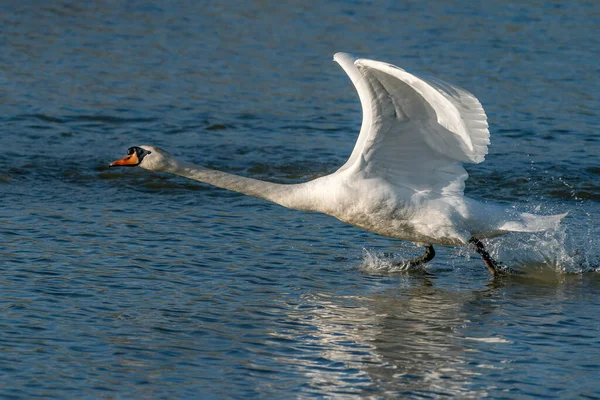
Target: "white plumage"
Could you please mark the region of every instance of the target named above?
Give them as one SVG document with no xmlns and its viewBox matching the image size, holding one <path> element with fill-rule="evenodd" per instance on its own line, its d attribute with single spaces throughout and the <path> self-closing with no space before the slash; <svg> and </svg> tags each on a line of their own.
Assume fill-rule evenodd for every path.
<svg viewBox="0 0 600 400">
<path fill-rule="evenodd" d="M 480 202 L 464 196 L 463 192 L 468 175 L 461 163 L 479 163 L 484 160 L 490 140 L 486 114 L 477 98 L 465 90 L 436 79 L 423 79 L 393 65 L 368 59 L 356 59 L 345 53 L 337 53 L 334 57 L 351 79 L 358 92 L 363 111 L 362 127 L 353 151 L 345 164 L 332 174 L 301 184 L 285 185 L 255 180 L 205 168 L 176 160 L 167 153 L 150 145 L 132 148 L 128 157 L 110 165 L 137 165 L 150 170 L 168 172 L 269 200 L 290 208 L 321 212 L 373 232 L 427 246 L 426 260 L 417 259 L 417 263 L 434 258 L 432 244 L 461 245 L 474 241 L 488 268 L 493 274 L 496 266 L 477 239 L 492 237 L 512 231 L 532 232 L 546 230 L 556 226 L 564 215 L 540 216 L 515 211 L 510 207 Z"/>
</svg>

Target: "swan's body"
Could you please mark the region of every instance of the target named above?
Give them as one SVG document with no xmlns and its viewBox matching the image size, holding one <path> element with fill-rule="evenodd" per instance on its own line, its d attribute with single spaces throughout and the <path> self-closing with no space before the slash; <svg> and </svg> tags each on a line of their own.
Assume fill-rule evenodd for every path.
<svg viewBox="0 0 600 400">
<path fill-rule="evenodd" d="M 481 163 L 486 155 L 490 136 L 485 112 L 477 99 L 471 94 L 455 86 L 433 79 L 425 80 L 392 65 L 367 59 L 354 59 L 349 54 L 338 53 L 334 57 L 350 77 L 358 92 L 363 110 L 363 122 L 357 142 L 348 161 L 334 173 L 305 183 L 288 185 L 260 181 L 213 170 L 176 160 L 164 151 L 150 146 L 131 148 L 129 156 L 110 165 L 136 165 L 149 170 L 167 172 L 272 201 L 288 208 L 325 213 L 346 222 L 379 234 L 413 242 L 427 247 L 433 258 L 432 244 L 465 245 L 473 240 L 497 236 L 513 231 L 533 232 L 550 229 L 558 224 L 563 215 L 543 216 L 517 212 L 508 207 L 480 202 L 464 196 L 464 183 L 468 176 L 461 163 Z"/>
</svg>

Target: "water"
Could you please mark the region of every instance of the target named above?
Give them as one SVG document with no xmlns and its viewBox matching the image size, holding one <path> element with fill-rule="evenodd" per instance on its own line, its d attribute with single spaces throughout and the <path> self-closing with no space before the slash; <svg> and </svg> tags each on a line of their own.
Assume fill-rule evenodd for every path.
<svg viewBox="0 0 600 400">
<path fill-rule="evenodd" d="M 24 1 L 1 13 L 0 92 L 0 266 L 0 395 L 4 398 L 45 397 L 66 398 L 204 398 L 385 397 L 600 398 L 599 275 L 600 164 L 598 131 L 600 43 L 597 34 L 600 6 L 594 1 L 513 3 L 389 2 L 376 6 L 363 2 L 322 1 L 313 5 L 294 2 L 176 2 L 167 7 L 135 2 L 76 3 Z M 365 232 L 322 215 L 298 212 L 184 179 L 133 169 L 108 170 L 107 165 L 132 145 L 153 144 L 169 150 L 177 157 L 234 173 L 282 182 L 302 182 L 336 169 L 350 153 L 360 124 L 360 104 L 346 75 L 330 58 L 336 51 L 349 51 L 451 81 L 477 94 L 488 113 L 493 143 L 485 163 L 468 166 L 467 194 L 543 213 L 570 212 L 559 231 L 530 235 L 509 235 L 487 243 L 494 256 L 526 274 L 491 282 L 480 259 L 469 250 L 440 247 L 426 273 L 393 271 L 389 262 L 419 254 L 414 246 Z"/>
</svg>

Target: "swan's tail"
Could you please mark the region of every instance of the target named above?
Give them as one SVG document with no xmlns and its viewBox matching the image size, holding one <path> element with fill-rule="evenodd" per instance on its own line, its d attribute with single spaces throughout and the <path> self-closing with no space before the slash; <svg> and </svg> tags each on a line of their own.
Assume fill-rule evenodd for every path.
<svg viewBox="0 0 600 400">
<path fill-rule="evenodd" d="M 523 232 L 539 232 L 557 228 L 560 223 L 561 219 L 565 217 L 568 213 L 545 216 L 526 213 L 520 213 L 515 219 L 505 222 L 500 226 L 500 230 L 504 231 Z"/>
</svg>

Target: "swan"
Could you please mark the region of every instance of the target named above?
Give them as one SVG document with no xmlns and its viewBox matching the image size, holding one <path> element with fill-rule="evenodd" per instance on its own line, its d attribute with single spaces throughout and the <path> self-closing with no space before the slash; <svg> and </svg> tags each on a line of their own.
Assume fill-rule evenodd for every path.
<svg viewBox="0 0 600 400">
<path fill-rule="evenodd" d="M 481 240 L 513 232 L 536 232 L 555 228 L 566 214 L 545 216 L 519 212 L 507 206 L 477 200 L 464 196 L 465 182 L 469 176 L 462 163 L 481 163 L 488 152 L 490 137 L 486 113 L 477 98 L 465 90 L 437 79 L 419 77 L 391 64 L 352 56 L 346 53 L 338 53 L 333 56 L 350 78 L 358 93 L 363 113 L 361 129 L 350 157 L 336 172 L 304 183 L 294 184 L 278 184 L 235 175 L 177 160 L 164 150 L 146 145 L 130 147 L 125 158 L 112 162 L 110 166 L 136 166 L 153 171 L 170 173 L 274 202 L 287 208 L 324 213 L 342 221 L 379 234 L 411 242 L 426 249 L 424 254 L 406 263 L 410 268 L 431 261 L 435 255 L 433 245 L 471 246 L 481 257 L 490 274 L 495 277 L 507 271 L 487 252 Z"/>
</svg>

